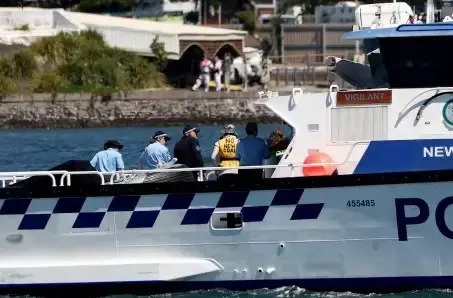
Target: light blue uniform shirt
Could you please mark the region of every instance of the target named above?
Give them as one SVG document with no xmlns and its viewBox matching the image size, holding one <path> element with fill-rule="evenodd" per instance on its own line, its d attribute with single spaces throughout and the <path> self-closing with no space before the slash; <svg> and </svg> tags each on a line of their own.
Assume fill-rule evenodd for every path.
<svg viewBox="0 0 453 298">
<path fill-rule="evenodd" d="M 267 145 L 264 140 L 250 135 L 242 139 L 241 139 L 237 146 L 236 152 L 236 156 L 240 159 L 240 166 L 255 166 L 262 165 L 263 159 L 267 159 L 271 156 Z"/>
<path fill-rule="evenodd" d="M 123 159 L 121 153 L 113 149 L 109 149 L 98 152 L 89 163 L 98 171 L 103 172 L 114 172 L 120 169 L 124 169 L 124 164 Z"/>
<path fill-rule="evenodd" d="M 159 163 L 164 164 L 172 161 L 172 158 L 167 147 L 156 141 L 145 148 L 141 155 L 139 159 L 139 163 L 141 163 L 144 168 L 155 169 Z"/>
</svg>

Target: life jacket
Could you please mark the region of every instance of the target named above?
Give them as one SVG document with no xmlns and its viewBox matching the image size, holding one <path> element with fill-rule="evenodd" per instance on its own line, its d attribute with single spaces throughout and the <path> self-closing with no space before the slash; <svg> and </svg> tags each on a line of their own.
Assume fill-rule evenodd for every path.
<svg viewBox="0 0 453 298">
<path fill-rule="evenodd" d="M 220 161 L 219 166 L 222 167 L 235 167 L 239 166 L 239 161 L 236 157 L 236 150 L 239 140 L 235 135 L 227 135 L 220 140 L 219 141 L 219 153 Z"/>
</svg>

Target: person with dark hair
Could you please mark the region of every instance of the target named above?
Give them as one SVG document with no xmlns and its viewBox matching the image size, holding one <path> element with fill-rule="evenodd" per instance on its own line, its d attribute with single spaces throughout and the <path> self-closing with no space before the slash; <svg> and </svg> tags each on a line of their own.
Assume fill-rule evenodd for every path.
<svg viewBox="0 0 453 298">
<path fill-rule="evenodd" d="M 198 139 L 198 135 L 200 131 L 198 128 L 189 125 L 183 128 L 183 136 L 180 141 L 175 144 L 174 151 L 174 157 L 178 159 L 178 163 L 182 164 L 190 168 L 203 167 L 204 165 L 201 153 L 201 151 Z M 198 176 L 198 172 L 194 170 L 193 174 L 196 180 Z"/>
<path fill-rule="evenodd" d="M 154 136 L 150 138 L 150 144 L 145 148 L 140 157 L 138 163 L 137 168 L 140 169 L 146 168 L 151 169 L 155 169 L 164 164 L 171 162 L 172 158 L 167 147 L 166 148 L 165 144 L 172 139 L 165 132 L 161 131 L 157 131 Z"/>
<path fill-rule="evenodd" d="M 282 156 L 285 151 L 289 145 L 290 143 L 290 138 L 284 138 L 284 135 L 282 130 L 278 129 L 274 129 L 271 133 L 267 142 L 270 151 L 270 155 L 275 157 L 276 159 L 277 164 L 279 163 Z"/>
<path fill-rule="evenodd" d="M 258 125 L 254 122 L 249 122 L 245 129 L 247 136 L 239 141 L 236 152 L 236 156 L 240 161 L 240 166 L 259 166 L 263 164 L 263 159 L 268 159 L 270 155 L 269 149 L 265 141 L 257 137 L 258 133 Z M 255 180 L 259 180 L 263 178 L 263 169 L 255 169 L 251 170 L 247 169 L 247 170 L 238 170 L 239 179 Z"/>
<path fill-rule="evenodd" d="M 119 151 L 123 148 L 123 145 L 119 143 L 119 141 L 115 139 L 112 139 L 107 141 L 104 145 L 104 150 L 98 152 L 89 163 L 100 172 L 115 172 L 120 170 L 124 170 L 124 163 L 122 155 Z"/>
</svg>

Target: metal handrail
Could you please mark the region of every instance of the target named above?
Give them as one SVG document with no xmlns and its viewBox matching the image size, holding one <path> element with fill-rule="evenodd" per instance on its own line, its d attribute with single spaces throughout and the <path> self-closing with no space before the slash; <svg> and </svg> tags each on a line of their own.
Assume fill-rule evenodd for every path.
<svg viewBox="0 0 453 298">
<path fill-rule="evenodd" d="M 56 181 L 55 175 L 68 173 L 68 171 L 32 171 L 28 172 L 0 172 L 0 177 L 5 177 L 6 175 L 6 178 L 13 177 L 13 182 L 17 180 L 17 177 L 15 180 L 14 177 L 22 176 L 26 177 L 41 176 L 47 176 L 51 178 L 52 182 L 52 186 L 55 187 L 57 186 Z"/>
<path fill-rule="evenodd" d="M 65 186 L 65 179 L 66 181 L 66 186 L 71 186 L 71 175 L 98 175 L 101 179 L 101 185 L 105 185 L 106 183 L 104 175 L 110 176 L 109 184 L 113 184 L 116 177 L 121 174 L 122 175 L 146 173 L 160 173 L 183 172 L 192 172 L 197 171 L 200 173 L 200 177 L 203 177 L 203 173 L 207 171 L 222 171 L 235 169 L 238 170 L 261 169 L 291 168 L 291 177 L 294 177 L 294 172 L 295 168 L 307 168 L 323 166 L 340 166 L 346 164 L 349 160 L 356 146 L 370 144 L 366 141 L 361 141 L 353 144 L 346 157 L 342 162 L 304 164 L 300 162 L 276 165 L 245 166 L 233 167 L 208 167 L 186 168 L 162 168 L 150 170 L 126 170 L 115 172 L 81 171 L 76 171 L 72 172 L 68 171 L 42 171 L 20 172 L 0 172 L 0 180 L 2 180 L 2 187 L 6 187 L 6 180 L 13 180 L 14 184 L 18 179 L 23 180 L 35 176 L 47 176 L 51 178 L 53 187 L 57 186 L 55 175 L 61 175 L 59 186 Z"/>
<path fill-rule="evenodd" d="M 60 179 L 60 186 L 65 186 L 64 184 L 64 180 L 66 177 L 67 185 L 67 186 L 71 186 L 71 176 L 72 174 L 77 175 L 91 175 L 95 174 L 101 177 L 101 185 L 104 185 L 105 183 L 104 174 L 108 174 L 111 175 L 112 173 L 105 172 L 91 171 L 75 171 L 73 172 L 68 172 L 64 173 Z"/>
<path fill-rule="evenodd" d="M 16 183 L 18 181 L 24 180 L 28 178 L 27 176 L 13 176 L 11 177 L 6 177 L 0 178 L 1 183 L 1 187 L 3 188 L 7 187 L 6 186 L 7 181 L 11 181 L 7 184 L 10 185 Z"/>
</svg>

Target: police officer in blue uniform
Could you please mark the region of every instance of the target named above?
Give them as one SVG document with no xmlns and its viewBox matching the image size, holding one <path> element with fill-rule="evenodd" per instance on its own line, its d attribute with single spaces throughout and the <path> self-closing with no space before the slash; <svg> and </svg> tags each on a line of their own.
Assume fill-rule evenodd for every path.
<svg viewBox="0 0 453 298">
<path fill-rule="evenodd" d="M 198 135 L 200 131 L 198 128 L 189 125 L 183 128 L 183 136 L 180 141 L 175 144 L 174 151 L 174 157 L 178 159 L 178 163 L 185 165 L 190 168 L 203 167 L 204 163 L 202 158 L 200 146 L 198 139 Z M 194 170 L 193 175 L 196 180 L 198 176 L 198 172 Z"/>
<path fill-rule="evenodd" d="M 124 162 L 122 156 L 123 155 L 119 152 L 124 146 L 118 142 L 120 141 L 113 139 L 107 141 L 104 145 L 104 150 L 98 152 L 89 163 L 100 172 L 114 172 L 124 170 Z"/>
<path fill-rule="evenodd" d="M 156 169 L 159 165 L 168 163 L 172 161 L 172 158 L 170 154 L 169 149 L 164 145 L 172 139 L 165 132 L 161 131 L 157 131 L 151 139 L 149 145 L 145 148 L 140 157 L 138 163 L 138 169 L 148 168 L 149 169 Z"/>
</svg>

